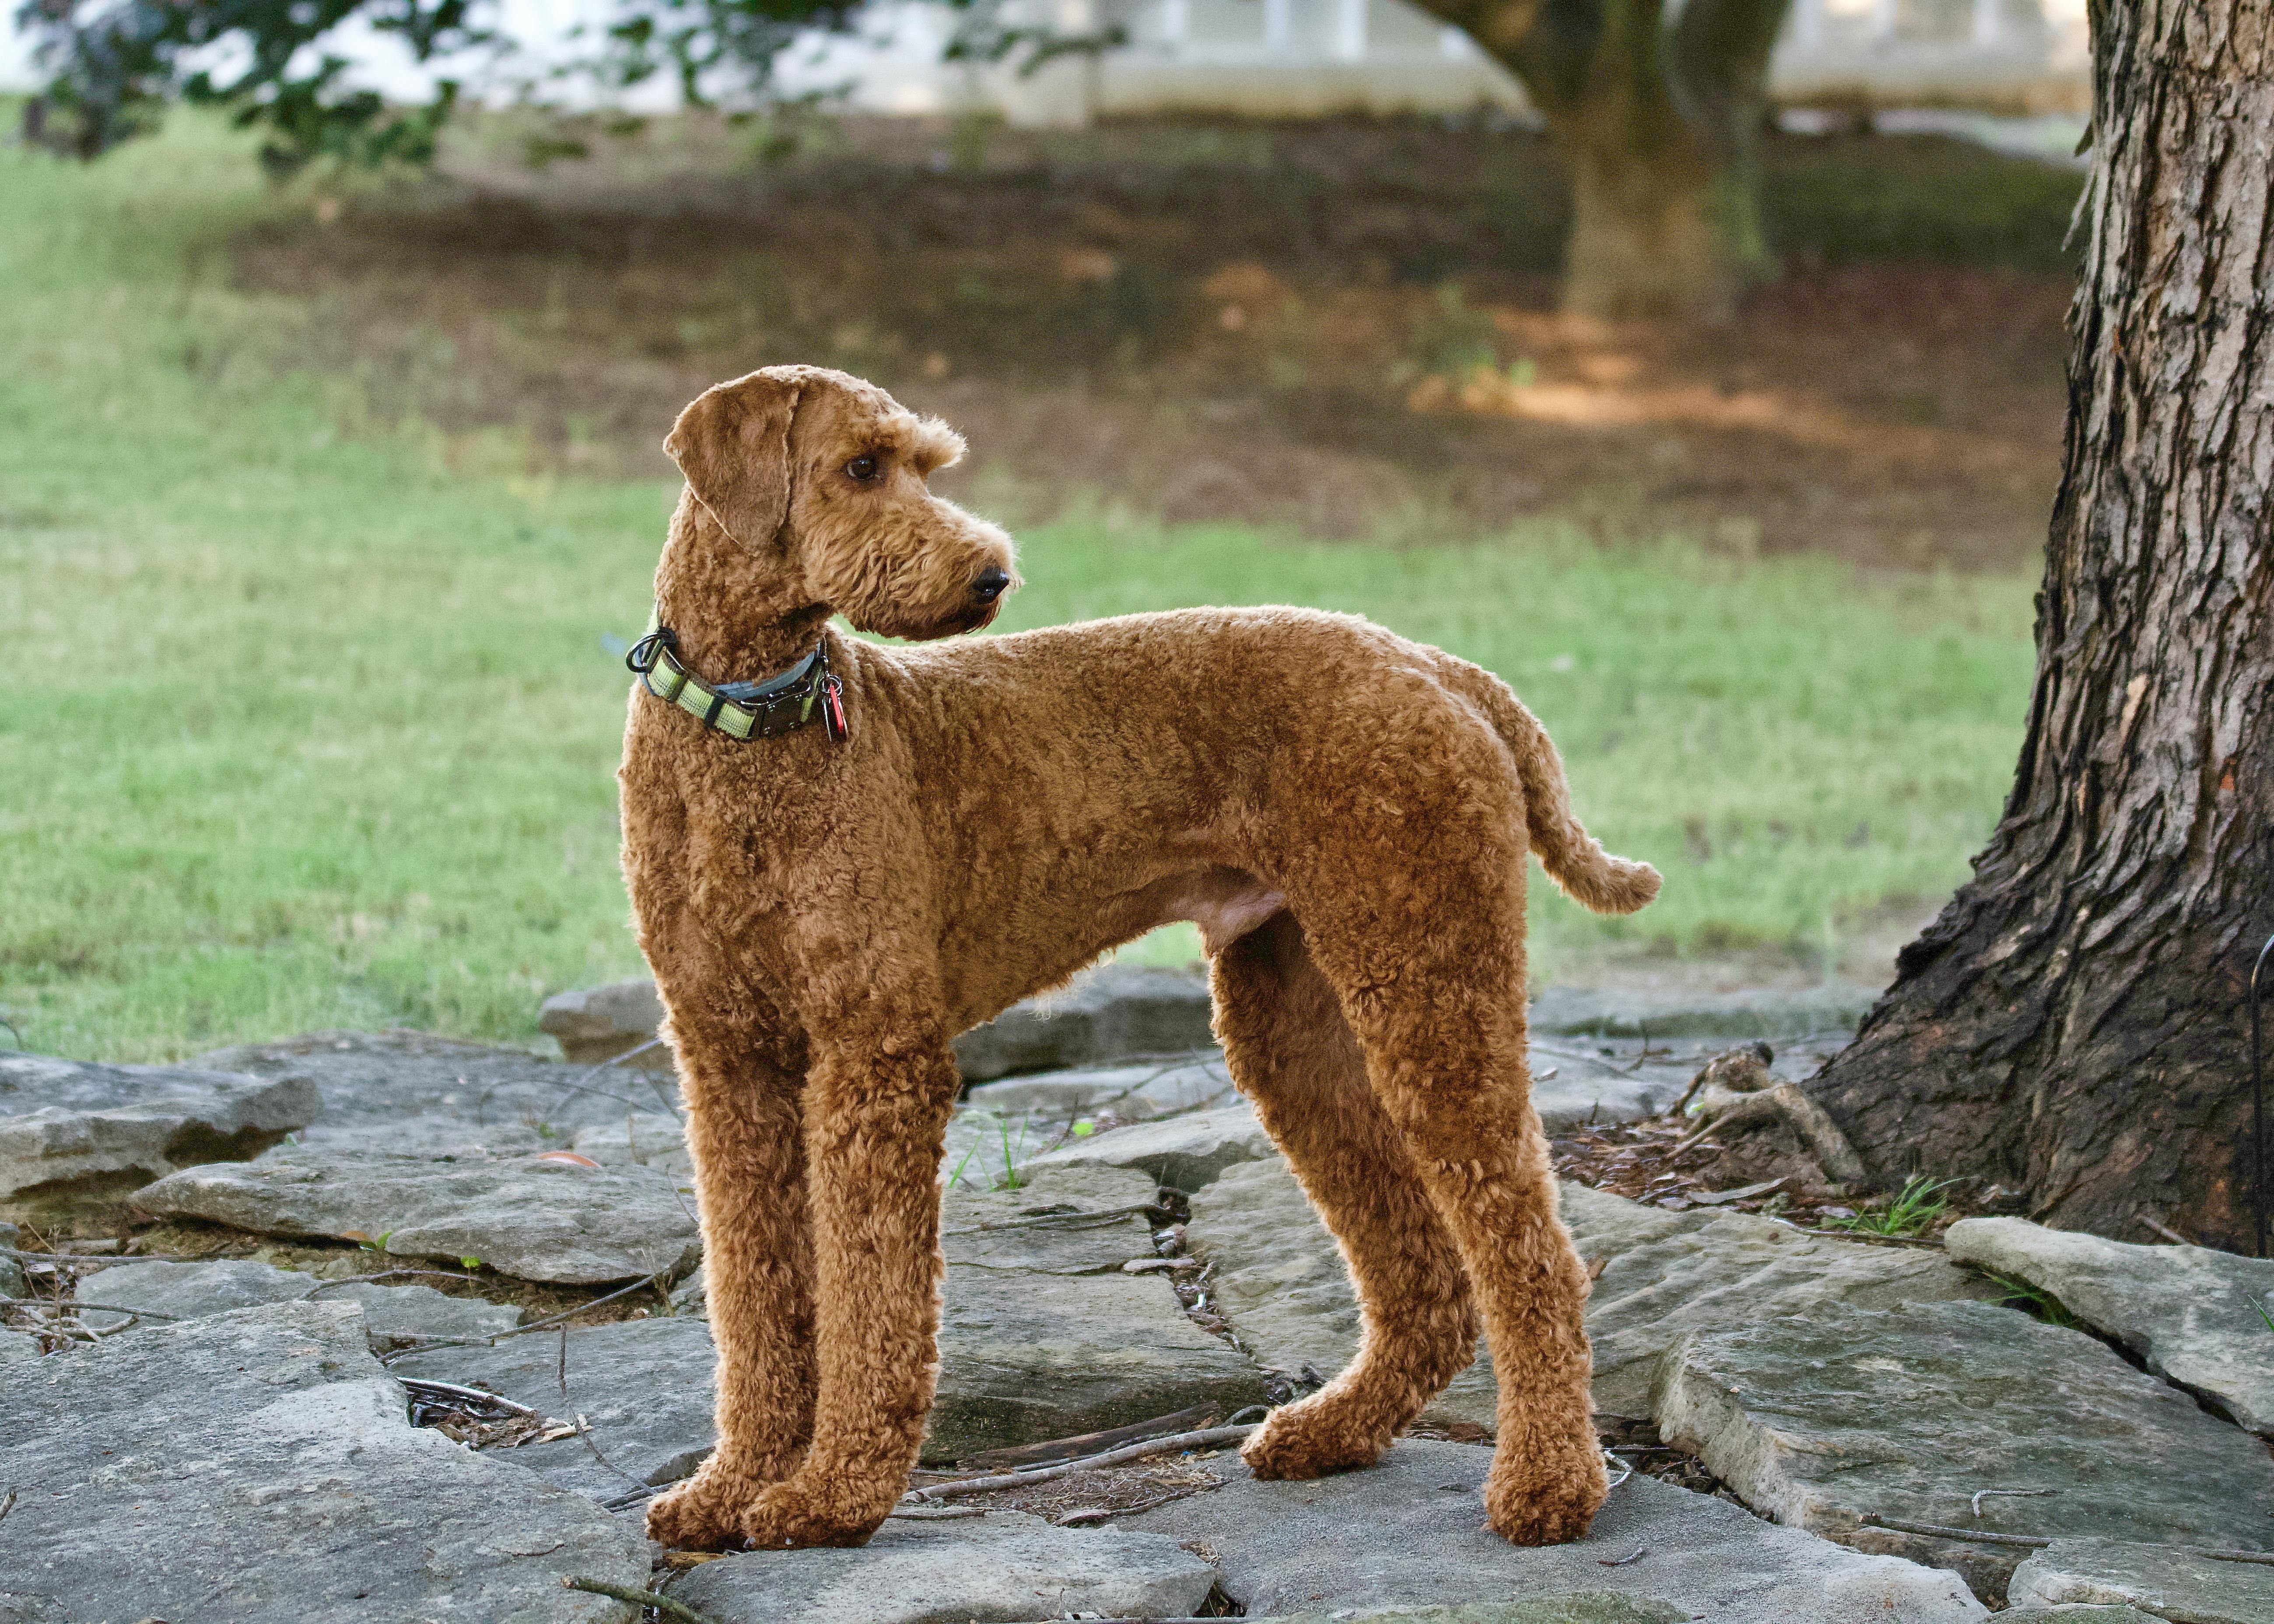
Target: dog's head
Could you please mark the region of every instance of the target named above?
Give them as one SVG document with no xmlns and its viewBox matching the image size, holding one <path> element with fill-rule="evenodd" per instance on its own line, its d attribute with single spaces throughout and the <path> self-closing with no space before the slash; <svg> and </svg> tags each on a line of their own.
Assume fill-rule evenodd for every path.
<svg viewBox="0 0 2274 1624">
<path fill-rule="evenodd" d="M 827 605 L 865 632 L 915 639 L 935 638 L 977 629 L 992 620 L 1005 593 L 1019 584 L 1012 541 L 1003 530 L 929 492 L 929 475 L 960 459 L 965 443 L 946 425 L 907 411 L 880 388 L 841 372 L 807 365 L 767 368 L 711 388 L 684 410 L 665 443 L 694 498 L 734 543 L 811 603 Z"/>
</svg>

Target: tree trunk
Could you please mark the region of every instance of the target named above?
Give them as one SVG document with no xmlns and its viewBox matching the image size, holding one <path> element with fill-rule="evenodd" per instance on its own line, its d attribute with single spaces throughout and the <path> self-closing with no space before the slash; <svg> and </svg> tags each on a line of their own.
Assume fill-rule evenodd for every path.
<svg viewBox="0 0 2274 1624">
<path fill-rule="evenodd" d="M 1460 28 L 1519 78 L 1547 121 L 1570 169 L 1574 208 L 1563 298 L 1565 308 L 1601 318 L 1727 319 L 1738 292 L 1772 270 L 1760 228 L 1758 132 L 1766 114 L 1766 64 L 1789 0 L 1688 0 L 1669 26 L 1660 0 L 1421 0 L 1427 11 Z"/>
<path fill-rule="evenodd" d="M 1742 287 L 1751 277 L 1722 219 L 1723 182 L 1703 147 L 1676 119 L 1638 121 L 1613 108 L 1592 109 L 1558 128 L 1570 172 L 1573 209 L 1562 302 L 1568 311 L 1608 320 L 1667 318 L 1710 321 L 1728 320 Z"/>
<path fill-rule="evenodd" d="M 2274 0 L 2100 0 L 2095 9 L 2097 162 L 2080 217 L 2086 260 L 2074 307 L 2065 472 L 2053 514 L 2037 626 L 2038 669 L 2017 777 L 2003 817 L 1968 885 L 1900 959 L 1897 981 L 1850 1046 L 1808 1085 L 1886 1182 L 1915 1170 L 1990 1177 L 2024 1194 L 2032 1217 L 2135 1242 L 2154 1239 L 2149 1219 L 2212 1244 L 2249 1250 L 2252 1174 L 2245 994 L 2251 958 L 2274 925 L 2274 555 L 2268 496 L 2274 477 Z"/>
</svg>

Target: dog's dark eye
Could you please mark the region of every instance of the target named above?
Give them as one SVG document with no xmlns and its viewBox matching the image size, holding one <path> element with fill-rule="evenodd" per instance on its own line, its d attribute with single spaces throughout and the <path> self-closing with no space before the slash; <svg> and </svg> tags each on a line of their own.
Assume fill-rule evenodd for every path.
<svg viewBox="0 0 2274 1624">
<path fill-rule="evenodd" d="M 844 470 L 848 477 L 857 482 L 866 483 L 877 479 L 881 470 L 879 460 L 875 455 L 864 455 L 848 462 Z"/>
</svg>

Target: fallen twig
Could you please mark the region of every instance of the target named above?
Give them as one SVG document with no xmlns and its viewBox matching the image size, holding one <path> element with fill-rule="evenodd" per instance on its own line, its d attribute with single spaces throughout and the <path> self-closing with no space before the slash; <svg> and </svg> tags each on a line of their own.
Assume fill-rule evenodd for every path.
<svg viewBox="0 0 2274 1624">
<path fill-rule="evenodd" d="M 1982 1515 L 1981 1500 L 1989 1497 L 2006 1497 L 2021 1498 L 2053 1496 L 2060 1492 L 2054 1489 L 2042 1488 L 2024 1491 L 2004 1491 L 1990 1489 L 1977 1492 L 1970 1499 L 1971 1513 L 1977 1520 Z"/>
<path fill-rule="evenodd" d="M 910 1507 L 898 1508 L 887 1514 L 888 1519 L 900 1519 L 915 1521 L 935 1521 L 957 1520 L 986 1515 L 985 1508 L 968 1507 L 944 1507 L 931 1509 L 921 1509 Z"/>
<path fill-rule="evenodd" d="M 983 1452 L 963 1459 L 960 1463 L 965 1470 L 1022 1470 L 1050 1465 L 1151 1438 L 1189 1432 L 1216 1425 L 1239 1425 L 1240 1416 L 1264 1407 L 1251 1406 L 1230 1417 L 1224 1416 L 1221 1404 L 1201 1404 L 1165 1416 L 1111 1429 Z"/>
<path fill-rule="evenodd" d="M 653 1609 L 691 1624 L 715 1624 L 711 1618 L 683 1603 L 658 1592 L 614 1585 L 604 1582 L 575 1576 L 565 1576 L 560 1581 L 564 1589 L 595 1594 Z"/>
<path fill-rule="evenodd" d="M 1051 1520 L 1055 1526 L 1072 1527 L 1102 1523 L 1117 1516 L 1137 1515 L 1178 1500 L 1213 1492 L 1225 1485 L 1220 1480 L 1189 1486 L 1160 1494 L 1127 1507 L 1082 1508 L 1065 1513 Z"/>
<path fill-rule="evenodd" d="M 1823 1108 L 1790 1082 L 1780 1082 L 1756 1091 L 1742 1093 L 1710 1086 L 1699 1100 L 1705 1124 L 1674 1147 L 1670 1155 L 1678 1155 L 1715 1132 L 1781 1118 L 1791 1126 L 1815 1156 L 1831 1182 L 1851 1186 L 1867 1183 L 1868 1173 L 1851 1143 Z"/>
<path fill-rule="evenodd" d="M 2193 1246 L 2196 1244 L 2173 1229 L 2156 1220 L 2143 1216 L 2141 1220 L 2143 1226 L 2164 1239 L 2178 1244 Z"/>
<path fill-rule="evenodd" d="M 1105 1226 L 1132 1215 L 1141 1215 L 1155 1208 L 1153 1202 L 1116 1208 L 1046 1214 L 1028 1218 L 998 1221 L 941 1230 L 943 1237 L 1007 1230 L 1042 1228 L 1078 1229 Z"/>
<path fill-rule="evenodd" d="M 1639 1546 L 1624 1557 L 1611 1559 L 1596 1559 L 1598 1565 L 1612 1568 L 1624 1567 L 1640 1560 L 1647 1553 L 1647 1546 Z"/>
<path fill-rule="evenodd" d="M 934 1485 L 913 1490 L 902 1497 L 902 1503 L 921 1503 L 929 1500 L 1017 1487 L 1052 1480 L 1077 1471 L 1098 1469 L 1153 1455 L 1211 1447 L 1245 1440 L 1260 1424 L 1204 1429 L 1126 1446 L 1050 1467 Z"/>
<path fill-rule="evenodd" d="M 1860 1524 L 1934 1538 L 2041 1550 L 2055 1543 L 2055 1538 L 2005 1534 L 1916 1522 L 1865 1512 L 1859 1518 Z M 2274 1553 L 2240 1551 L 2174 1544 L 2165 1548 L 2206 1560 L 2274 1567 Z M 2080 1535 L 2063 1538 L 2087 1538 Z"/>
<path fill-rule="evenodd" d="M 552 1418 L 534 1409 L 487 1391 L 451 1383 L 413 1378 L 395 1378 L 399 1384 L 413 1393 L 426 1393 L 436 1396 L 478 1402 L 526 1416 L 548 1420 Z"/>
<path fill-rule="evenodd" d="M 84 1302 L 74 1297 L 67 1302 L 42 1298 L 0 1297 L 0 1305 L 19 1307 L 68 1308 L 73 1311 L 89 1311 L 140 1316 L 156 1320 L 177 1321 L 185 1318 L 144 1309 L 137 1309 L 99 1303 Z"/>
<path fill-rule="evenodd" d="M 409 1347 L 381 1356 L 382 1365 L 413 1355 L 454 1347 L 493 1347 L 502 1341 L 552 1327 L 597 1307 L 651 1287 L 667 1278 L 673 1270 L 666 1268 L 618 1289 L 541 1320 L 478 1339 L 435 1339 L 420 1341 Z"/>
<path fill-rule="evenodd" d="M 13 1508 L 18 1500 L 18 1492 L 11 1487 L 4 1498 L 0 1498 L 0 1521 L 4 1521 Z"/>
<path fill-rule="evenodd" d="M 306 1300 L 323 1291 L 350 1285 L 370 1283 L 397 1277 L 423 1276 L 454 1279 L 463 1281 L 478 1281 L 478 1276 L 463 1273 L 410 1267 L 403 1267 L 321 1282 L 304 1291 L 297 1300 Z"/>
</svg>

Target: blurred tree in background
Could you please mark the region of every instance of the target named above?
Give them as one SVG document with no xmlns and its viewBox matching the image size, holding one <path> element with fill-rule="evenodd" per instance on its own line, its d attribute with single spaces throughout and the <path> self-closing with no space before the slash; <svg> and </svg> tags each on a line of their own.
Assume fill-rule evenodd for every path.
<svg viewBox="0 0 2274 1624">
<path fill-rule="evenodd" d="M 1788 0 L 1691 0 L 1669 21 L 1662 0 L 1420 0 L 1436 17 L 1464 30 L 1522 80 L 1568 157 L 1575 201 L 1564 300 L 1590 315 L 1717 318 L 1772 265 L 1763 240 L 1757 153 L 1768 58 Z M 508 50 L 484 0 L 27 0 L 18 13 L 51 79 L 26 110 L 26 135 L 37 145 L 88 160 L 148 129 L 173 100 L 220 107 L 266 135 L 261 159 L 280 177 L 318 158 L 358 164 L 428 162 L 461 86 L 443 77 L 431 102 L 405 107 L 355 86 L 334 33 L 352 21 L 402 45 L 418 64 L 461 64 Z M 762 97 L 777 57 L 803 34 L 849 29 L 861 0 L 621 0 L 614 22 L 591 38 L 578 69 L 614 90 L 669 74 L 691 104 L 704 105 L 728 84 L 748 98 Z M 948 55 L 1035 66 L 1050 56 L 1117 43 L 1111 33 L 1074 38 L 1010 21 L 997 0 L 948 0 L 960 17 Z"/>
<path fill-rule="evenodd" d="M 1743 287 L 1773 271 L 1761 226 L 1758 136 L 1769 110 L 1766 90 L 1769 58 L 1790 0 L 1686 0 L 1669 19 L 1664 0 L 1417 0 L 1430 13 L 1459 28 L 1517 76 L 1547 121 L 1570 169 L 1573 209 L 1563 295 L 1566 307 L 1593 316 L 1723 319 Z"/>
</svg>

